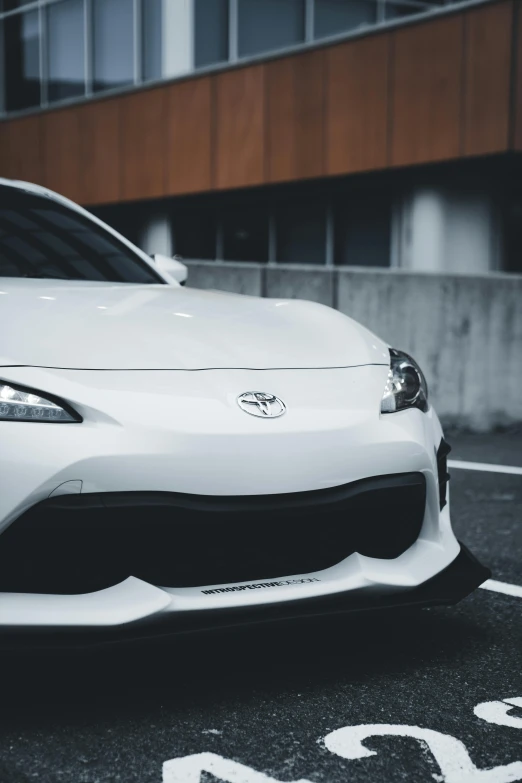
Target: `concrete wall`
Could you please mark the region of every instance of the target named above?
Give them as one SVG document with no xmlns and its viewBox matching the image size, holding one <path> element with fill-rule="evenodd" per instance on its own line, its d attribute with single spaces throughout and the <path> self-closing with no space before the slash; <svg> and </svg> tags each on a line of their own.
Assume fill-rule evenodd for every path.
<svg viewBox="0 0 522 783">
<path fill-rule="evenodd" d="M 419 361 L 426 373 L 433 401 L 443 422 L 481 430 L 522 421 L 522 276 L 497 274 L 479 275 L 443 275 L 396 270 L 348 268 L 338 269 L 207 262 L 189 261 L 189 287 L 212 288 L 250 294 L 286 298 L 303 298 L 333 306 L 362 323 L 395 347 L 409 352 Z"/>
</svg>

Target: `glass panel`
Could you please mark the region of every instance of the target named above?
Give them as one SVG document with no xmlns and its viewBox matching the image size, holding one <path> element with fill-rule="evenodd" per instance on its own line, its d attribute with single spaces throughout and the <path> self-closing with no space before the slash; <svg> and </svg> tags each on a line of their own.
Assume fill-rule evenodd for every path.
<svg viewBox="0 0 522 783">
<path fill-rule="evenodd" d="M 321 38 L 372 25 L 377 24 L 377 3 L 373 0 L 315 0 L 314 34 L 316 38 Z"/>
<path fill-rule="evenodd" d="M 228 60 L 229 30 L 228 0 L 195 0 L 195 64 L 196 68 Z"/>
<path fill-rule="evenodd" d="M 385 7 L 385 19 L 390 20 L 417 14 L 430 10 L 423 6 L 417 6 L 412 4 L 392 2 L 387 0 Z"/>
<path fill-rule="evenodd" d="M 514 194 L 505 206 L 503 217 L 504 229 L 504 271 L 522 273 L 522 192 Z"/>
<path fill-rule="evenodd" d="M 77 213 L 47 199 L 20 193 L 13 193 L 12 188 L 0 188 L 0 277 L 28 277 L 85 280 L 99 280 L 128 283 L 163 283 L 141 258 L 105 230 Z"/>
<path fill-rule="evenodd" d="M 325 264 L 326 255 L 326 226 L 325 211 L 322 206 L 307 206 L 293 207 L 278 214 L 277 221 L 277 261 L 284 263 Z"/>
<path fill-rule="evenodd" d="M 47 6 L 49 69 L 48 95 L 50 102 L 73 96 L 84 94 L 85 87 L 84 52 L 84 15 L 83 0 L 67 0 L 67 2 L 60 2 Z"/>
<path fill-rule="evenodd" d="M 5 99 L 7 110 L 18 110 L 40 105 L 39 51 L 40 51 L 38 11 L 31 11 L 6 18 L 4 22 L 4 73 L 6 74 Z"/>
<path fill-rule="evenodd" d="M 134 60 L 133 55 L 133 0 L 94 0 L 94 90 L 99 91 L 118 87 L 133 82 L 134 78 L 133 64 Z"/>
<path fill-rule="evenodd" d="M 268 215 L 258 208 L 246 210 L 232 210 L 223 217 L 223 252 L 224 260 L 235 261 L 245 261 L 266 262 L 268 258 L 268 240 L 269 226 Z"/>
<path fill-rule="evenodd" d="M 216 256 L 216 224 L 215 219 L 211 212 L 197 209 L 188 213 L 176 212 L 174 222 L 175 252 L 183 258 L 207 260 L 214 260 Z"/>
<path fill-rule="evenodd" d="M 239 57 L 253 55 L 303 42 L 305 37 L 304 0 L 238 0 L 238 51 Z"/>
<path fill-rule="evenodd" d="M 34 2 L 34 0 L 3 0 L 3 11 L 8 11 L 16 9 L 22 7 L 30 2 Z M 0 1 L 0 10 L 2 7 L 1 0 Z"/>
<path fill-rule="evenodd" d="M 159 79 L 162 75 L 162 12 L 163 0 L 147 0 L 143 5 L 142 29 L 143 31 L 143 80 Z"/>
<path fill-rule="evenodd" d="M 338 208 L 335 221 L 335 264 L 379 267 L 386 267 L 390 265 L 391 229 L 391 209 L 390 200 L 383 198 L 359 198 L 349 201 Z"/>
</svg>

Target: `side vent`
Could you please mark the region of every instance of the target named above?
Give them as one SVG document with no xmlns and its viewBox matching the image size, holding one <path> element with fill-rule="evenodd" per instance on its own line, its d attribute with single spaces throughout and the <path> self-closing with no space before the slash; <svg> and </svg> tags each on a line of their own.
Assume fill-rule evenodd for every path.
<svg viewBox="0 0 522 783">
<path fill-rule="evenodd" d="M 437 461 L 439 492 L 440 511 L 444 508 L 447 503 L 447 486 L 450 479 L 450 475 L 447 468 L 447 457 L 451 450 L 451 446 L 442 438 L 436 455 Z"/>
</svg>

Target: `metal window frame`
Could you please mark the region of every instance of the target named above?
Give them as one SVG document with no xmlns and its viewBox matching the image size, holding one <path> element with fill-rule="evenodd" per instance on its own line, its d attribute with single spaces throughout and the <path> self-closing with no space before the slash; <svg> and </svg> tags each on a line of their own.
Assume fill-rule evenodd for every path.
<svg viewBox="0 0 522 783">
<path fill-rule="evenodd" d="M 315 0 L 304 0 L 305 4 L 305 42 L 310 42 L 314 41 L 315 31 Z"/>
<path fill-rule="evenodd" d="M 273 266 L 277 265 L 277 223 L 275 211 L 270 211 L 268 217 L 268 258 L 267 260 L 268 266 Z"/>
<path fill-rule="evenodd" d="M 133 78 L 134 84 L 140 84 L 144 81 L 143 76 L 143 48 L 144 44 L 143 37 L 143 25 L 142 12 L 143 14 L 142 0 L 133 0 Z"/>
<path fill-rule="evenodd" d="M 229 23 L 228 28 L 229 33 L 228 48 L 228 61 L 233 63 L 238 61 L 239 57 L 238 53 L 239 49 L 238 30 L 238 16 L 239 12 L 238 5 L 239 0 L 229 0 L 228 5 L 228 19 Z"/>
<path fill-rule="evenodd" d="M 326 204 L 325 217 L 325 263 L 324 265 L 330 268 L 335 266 L 335 225 L 334 208 L 331 200 Z"/>
<path fill-rule="evenodd" d="M 216 221 L 216 231 L 215 254 L 215 261 L 220 262 L 224 261 L 224 228 L 223 219 L 217 214 Z"/>
<path fill-rule="evenodd" d="M 85 96 L 90 97 L 93 93 L 93 13 L 92 0 L 84 0 L 84 76 L 85 80 L 84 85 Z"/>
<path fill-rule="evenodd" d="M 6 111 L 5 106 L 5 77 L 4 79 L 5 72 L 4 65 L 5 61 L 4 38 L 4 28 L 3 21 L 0 20 L 0 116 L 4 115 Z"/>
<path fill-rule="evenodd" d="M 49 70 L 48 33 L 47 24 L 48 20 L 47 9 L 41 2 L 38 7 L 39 39 L 39 59 L 40 81 L 40 105 L 44 110 L 48 105 L 48 80 Z"/>
</svg>

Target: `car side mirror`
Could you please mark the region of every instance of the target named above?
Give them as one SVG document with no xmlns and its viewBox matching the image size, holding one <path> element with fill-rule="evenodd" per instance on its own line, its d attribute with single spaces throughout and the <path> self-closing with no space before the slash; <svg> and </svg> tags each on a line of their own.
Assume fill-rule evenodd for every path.
<svg viewBox="0 0 522 783">
<path fill-rule="evenodd" d="M 155 254 L 152 258 L 160 271 L 166 278 L 174 281 L 182 285 L 186 282 L 188 275 L 188 268 L 178 260 L 162 254 Z"/>
</svg>

